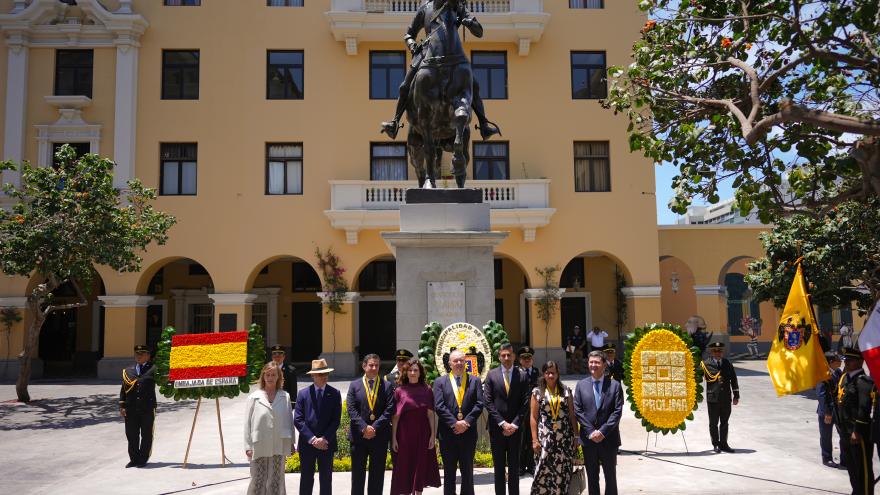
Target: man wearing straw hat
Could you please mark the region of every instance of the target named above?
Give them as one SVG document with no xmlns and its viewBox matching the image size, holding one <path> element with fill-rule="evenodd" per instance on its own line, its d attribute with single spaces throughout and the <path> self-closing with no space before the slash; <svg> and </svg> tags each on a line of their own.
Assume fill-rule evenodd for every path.
<svg viewBox="0 0 880 495">
<path fill-rule="evenodd" d="M 306 373 L 313 378 L 313 384 L 299 391 L 297 395 L 294 417 L 294 424 L 299 433 L 298 447 L 301 463 L 300 494 L 311 494 L 313 490 L 315 466 L 317 462 L 321 495 L 330 495 L 332 491 L 332 468 L 333 454 L 337 450 L 336 433 L 341 421 L 341 395 L 339 391 L 328 384 L 329 374 L 334 369 L 328 367 L 324 359 L 312 360 L 312 369 Z"/>
</svg>

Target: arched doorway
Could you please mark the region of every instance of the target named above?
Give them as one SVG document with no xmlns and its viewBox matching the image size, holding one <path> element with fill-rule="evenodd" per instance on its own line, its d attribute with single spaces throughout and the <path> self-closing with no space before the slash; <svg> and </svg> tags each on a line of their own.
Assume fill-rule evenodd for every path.
<svg viewBox="0 0 880 495">
<path fill-rule="evenodd" d="M 368 354 L 374 353 L 380 356 L 383 360 L 392 361 L 395 355 L 397 334 L 396 323 L 396 262 L 389 254 L 369 262 L 358 273 L 355 285 L 359 293 L 357 322 L 358 328 L 357 352 L 359 360 Z"/>
<path fill-rule="evenodd" d="M 586 334 L 596 327 L 608 334 L 608 341 L 619 342 L 627 327 L 627 301 L 620 289 L 631 284 L 631 278 L 626 267 L 617 259 L 605 253 L 589 251 L 571 259 L 563 269 L 560 278 L 560 287 L 565 289 L 560 302 L 560 318 L 562 334 L 562 343 L 566 342 L 573 331 L 575 325 L 580 326 Z"/>
<path fill-rule="evenodd" d="M 322 290 L 320 278 L 312 266 L 301 258 L 293 256 L 278 256 L 259 264 L 250 278 L 251 281 L 246 291 L 257 296 L 252 307 L 252 323 L 260 324 L 264 331 L 266 346 L 281 345 L 288 349 L 288 360 L 295 363 L 308 364 L 322 353 L 323 319 L 323 308 L 318 293 Z"/>
<path fill-rule="evenodd" d="M 97 370 L 97 361 L 103 357 L 103 338 L 104 328 L 103 307 L 97 298 L 105 294 L 104 283 L 100 276 L 95 272 L 90 287 L 80 287 L 87 302 L 85 306 L 53 311 L 49 314 L 40 330 L 38 356 L 43 364 L 43 377 L 95 377 Z M 72 283 L 66 282 L 52 291 L 54 305 L 72 304 L 80 300 Z"/>
<path fill-rule="evenodd" d="M 158 262 L 145 271 L 139 286 L 139 294 L 154 297 L 147 307 L 146 344 L 154 353 L 163 329 L 167 326 L 173 326 L 178 333 L 210 333 L 214 331 L 214 304 L 210 297 L 214 290 L 213 280 L 204 266 L 195 260 L 188 258 L 173 258 Z"/>
<path fill-rule="evenodd" d="M 504 327 L 512 343 L 517 347 L 529 342 L 530 334 L 528 306 L 525 302 L 524 292 L 528 285 L 525 273 L 520 263 L 513 258 L 502 254 L 496 254 L 494 261 L 495 310 L 495 320 Z M 478 324 L 485 324 L 485 321 Z"/>
</svg>

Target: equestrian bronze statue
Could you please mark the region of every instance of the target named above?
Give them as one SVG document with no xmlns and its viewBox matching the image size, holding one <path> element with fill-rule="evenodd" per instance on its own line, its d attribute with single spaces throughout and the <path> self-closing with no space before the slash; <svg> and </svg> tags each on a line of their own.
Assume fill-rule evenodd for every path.
<svg viewBox="0 0 880 495">
<path fill-rule="evenodd" d="M 462 25 L 478 38 L 483 36 L 483 29 L 479 22 L 467 11 L 464 0 L 427 0 L 419 8 L 404 38 L 412 56 L 410 67 L 401 86 L 395 116 L 391 121 L 382 123 L 382 131 L 394 140 L 401 126 L 400 121 L 405 109 L 410 127 L 407 139 L 408 154 L 421 187 L 436 187 L 436 180 L 439 176 L 443 151 L 453 152 L 453 174 L 459 187 L 464 187 L 469 156 L 470 131 L 469 127 L 472 109 L 478 119 L 481 136 L 484 140 L 501 133 L 496 124 L 487 120 L 477 84 L 473 77 L 470 63 L 465 54 L 457 28 Z M 426 34 L 421 44 L 415 41 L 418 35 L 423 28 Z"/>
</svg>

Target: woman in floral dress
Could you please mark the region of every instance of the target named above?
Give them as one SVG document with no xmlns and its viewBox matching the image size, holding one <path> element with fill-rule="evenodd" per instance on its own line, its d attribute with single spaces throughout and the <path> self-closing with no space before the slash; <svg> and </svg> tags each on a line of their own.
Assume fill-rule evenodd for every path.
<svg viewBox="0 0 880 495">
<path fill-rule="evenodd" d="M 577 450 L 577 423 L 573 406 L 572 391 L 559 381 L 559 372 L 557 364 L 553 361 L 549 361 L 542 366 L 543 376 L 539 379 L 538 386 L 533 390 L 530 404 L 532 445 L 537 460 L 536 469 L 531 491 L 531 495 L 541 495 L 545 494 L 556 495 L 568 493 L 573 463 Z"/>
</svg>

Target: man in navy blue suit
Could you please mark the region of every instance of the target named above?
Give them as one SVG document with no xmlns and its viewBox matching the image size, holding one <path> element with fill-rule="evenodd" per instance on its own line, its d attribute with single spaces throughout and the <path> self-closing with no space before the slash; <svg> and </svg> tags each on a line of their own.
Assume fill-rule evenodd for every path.
<svg viewBox="0 0 880 495">
<path fill-rule="evenodd" d="M 831 378 L 826 381 L 820 381 L 815 388 L 818 401 L 817 411 L 820 431 L 820 448 L 823 465 L 834 468 L 842 467 L 834 462 L 832 452 L 832 432 L 835 421 L 835 409 L 834 405 L 837 397 L 837 388 L 842 374 L 840 357 L 836 352 L 831 351 L 824 353 L 831 372 Z"/>
<path fill-rule="evenodd" d="M 605 376 L 606 359 L 603 351 L 592 351 L 589 355 L 588 364 L 590 375 L 579 382 L 576 387 L 574 405 L 580 428 L 580 436 L 588 478 L 589 495 L 600 495 L 599 466 L 601 464 L 605 479 L 605 495 L 617 495 L 616 468 L 617 449 L 620 445 L 619 425 L 624 401 L 621 385 L 617 381 Z"/>
<path fill-rule="evenodd" d="M 489 414 L 489 427 L 491 450 L 493 459 L 496 495 L 505 495 L 505 465 L 508 469 L 507 488 L 511 495 L 519 495 L 519 480 L 518 475 L 520 468 L 521 427 L 524 421 L 528 421 L 526 413 L 530 395 L 529 381 L 524 371 L 514 366 L 514 351 L 511 343 L 501 344 L 499 351 L 499 360 L 502 365 L 489 371 L 484 386 L 484 395 L 485 407 Z"/>
<path fill-rule="evenodd" d="M 367 462 L 369 458 L 369 479 L 367 487 L 367 495 L 381 495 L 383 487 L 385 468 L 385 462 L 389 448 L 391 419 L 395 411 L 393 389 L 390 383 L 377 378 L 381 362 L 379 355 L 369 354 L 363 358 L 362 366 L 364 373 L 363 377 L 354 380 L 350 383 L 346 400 L 346 405 L 350 418 L 349 438 L 351 445 L 352 469 L 352 495 L 364 495 L 364 483 L 367 479 Z"/>
<path fill-rule="evenodd" d="M 456 469 L 460 467 L 462 479 L 461 495 L 474 495 L 473 461 L 477 442 L 477 422 L 483 410 L 483 393 L 480 378 L 465 373 L 465 354 L 459 350 L 453 350 L 448 357 L 451 372 L 435 380 L 433 387 L 435 410 L 439 418 L 438 427 L 438 435 L 440 442 L 440 448 L 444 469 L 444 479 L 443 483 L 445 495 L 455 495 L 456 477 Z"/>
<path fill-rule="evenodd" d="M 320 495 L 332 495 L 332 457 L 337 448 L 336 432 L 340 425 L 341 415 L 341 395 L 339 391 L 328 384 L 329 374 L 334 369 L 328 367 L 324 359 L 312 360 L 312 368 L 307 374 L 311 375 L 314 383 L 298 392 L 294 416 L 294 425 L 300 433 L 298 442 L 301 464 L 300 495 L 311 495 L 314 483 L 314 474 L 316 461 L 319 469 Z"/>
</svg>

